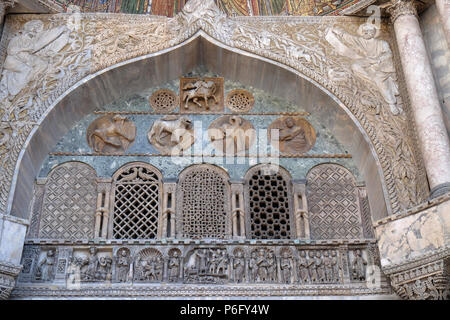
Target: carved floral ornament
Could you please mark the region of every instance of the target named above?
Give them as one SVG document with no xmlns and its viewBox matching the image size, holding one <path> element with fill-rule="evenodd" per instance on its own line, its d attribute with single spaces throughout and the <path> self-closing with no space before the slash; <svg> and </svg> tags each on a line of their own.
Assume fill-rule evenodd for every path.
<svg viewBox="0 0 450 320">
<path fill-rule="evenodd" d="M 409 108 L 402 96 L 406 92 L 396 76 L 398 72 L 385 24 L 375 34 L 367 28 L 367 34 L 358 34 L 358 28 L 365 21 L 355 18 L 344 18 L 322 19 L 303 17 L 275 17 L 229 18 L 217 8 L 213 0 L 191 0 L 185 6 L 182 12 L 173 18 L 142 16 L 115 15 L 110 20 L 108 15 L 44 16 L 23 15 L 10 18 L 5 29 L 7 36 L 2 38 L 6 52 L 2 52 L 3 68 L 0 91 L 2 128 L 6 127 L 6 122 L 12 122 L 9 128 L 0 131 L 13 130 L 7 134 L 17 139 L 2 139 L 0 160 L 2 164 L 0 175 L 5 182 L 0 188 L 0 211 L 5 211 L 16 162 L 24 142 L 40 118 L 70 86 L 89 74 L 111 66 L 117 63 L 170 48 L 190 38 L 200 31 L 229 47 L 249 52 L 289 67 L 320 85 L 340 100 L 355 117 L 370 139 L 382 168 L 388 197 L 393 213 L 420 203 L 427 197 L 426 180 L 411 128 L 408 123 L 412 121 L 409 114 Z M 31 38 L 35 34 L 41 41 L 41 50 L 31 54 L 29 48 L 37 45 Z M 9 65 L 23 66 L 29 65 L 33 66 L 16 74 Z M 376 50 L 367 55 L 370 47 Z M 353 51 L 359 55 L 347 55 Z M 335 39 L 330 41 L 331 34 Z"/>
</svg>

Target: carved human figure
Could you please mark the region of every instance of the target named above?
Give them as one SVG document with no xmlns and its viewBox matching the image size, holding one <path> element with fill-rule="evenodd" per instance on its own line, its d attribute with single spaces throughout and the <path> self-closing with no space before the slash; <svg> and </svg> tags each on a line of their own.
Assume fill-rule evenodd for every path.
<svg viewBox="0 0 450 320">
<path fill-rule="evenodd" d="M 255 251 L 253 251 L 249 260 L 249 269 L 250 277 L 251 281 L 256 282 L 258 269 L 257 264 L 257 252 Z"/>
<path fill-rule="evenodd" d="M 318 281 L 318 276 L 316 267 L 315 254 L 312 250 L 308 252 L 308 258 L 309 256 L 308 263 L 308 268 L 310 276 L 311 282 L 313 282 L 313 283 Z"/>
<path fill-rule="evenodd" d="M 326 282 L 332 282 L 336 279 L 333 276 L 333 270 L 332 263 L 331 259 L 329 255 L 329 251 L 327 250 L 325 250 L 323 254 L 323 263 L 325 272 L 325 276 Z"/>
<path fill-rule="evenodd" d="M 67 281 L 67 283 L 66 281 L 68 287 L 75 285 L 78 285 L 81 279 L 81 267 L 83 263 L 82 259 L 77 257 L 72 257 L 69 258 L 68 268 L 66 273 Z"/>
<path fill-rule="evenodd" d="M 228 266 L 228 257 L 226 252 L 224 251 L 219 251 L 218 254 L 217 273 L 218 274 L 225 274 L 227 270 Z"/>
<path fill-rule="evenodd" d="M 316 138 L 315 130 L 308 121 L 302 118 L 284 117 L 280 117 L 272 122 L 268 129 L 268 137 L 272 145 L 277 148 L 283 153 L 288 154 L 295 154 L 307 152 L 314 146 Z"/>
<path fill-rule="evenodd" d="M 127 250 L 121 250 L 118 254 L 116 261 L 117 273 L 117 278 L 119 282 L 127 282 L 128 280 L 128 276 L 130 268 L 131 260 L 130 262 L 129 251 Z"/>
<path fill-rule="evenodd" d="M 10 40 L 7 49 L 7 56 L 4 63 L 2 77 L 0 84 L 0 98 L 3 99 L 7 98 L 12 99 L 25 88 L 30 81 L 38 79 L 47 69 L 50 58 L 60 51 L 68 43 L 70 30 L 65 26 L 57 27 L 44 31 L 44 25 L 42 21 L 38 20 L 33 20 L 24 24 L 22 31 Z"/>
<path fill-rule="evenodd" d="M 363 258 L 361 250 L 357 249 L 354 253 L 354 257 L 352 265 L 352 275 L 354 280 L 364 281 L 366 278 L 366 271 L 367 261 Z"/>
<path fill-rule="evenodd" d="M 320 250 L 317 250 L 315 256 L 315 263 L 317 272 L 318 280 L 321 282 L 325 282 L 326 280 L 325 273 L 325 269 L 323 263 L 322 255 Z"/>
<path fill-rule="evenodd" d="M 305 130 L 300 126 L 296 125 L 295 120 L 289 117 L 284 120 L 285 127 L 281 128 L 279 134 L 279 140 L 285 142 L 291 142 L 296 144 L 296 147 L 293 149 L 298 149 L 300 150 L 305 148 L 307 142 L 305 134 Z M 290 147 L 293 148 L 293 146 Z"/>
<path fill-rule="evenodd" d="M 198 274 L 202 274 L 207 273 L 208 269 L 208 250 L 206 249 L 200 249 L 195 251 L 195 255 L 197 259 L 197 266 Z"/>
<path fill-rule="evenodd" d="M 109 257 L 101 256 L 98 260 L 98 267 L 96 273 L 95 280 L 110 280 L 111 271 L 111 260 Z"/>
<path fill-rule="evenodd" d="M 53 280 L 54 274 L 55 257 L 55 253 L 54 249 L 49 249 L 46 254 L 46 255 L 39 263 L 37 267 L 36 274 L 36 279 L 39 280 L 45 281 L 49 281 Z"/>
<path fill-rule="evenodd" d="M 83 261 L 83 265 L 87 265 L 87 267 L 83 273 L 82 274 L 82 280 L 91 281 L 95 280 L 96 278 L 96 274 L 98 266 L 99 259 L 97 254 L 99 250 L 95 247 L 90 247 L 89 250 L 89 255 L 87 259 Z"/>
<path fill-rule="evenodd" d="M 299 277 L 302 284 L 306 284 L 310 282 L 308 270 L 308 260 L 306 256 L 306 252 L 304 251 L 300 251 L 299 254 L 298 266 L 299 270 Z"/>
<path fill-rule="evenodd" d="M 245 261 L 242 250 L 238 250 L 233 260 L 233 278 L 235 282 L 239 283 L 243 282 L 244 276 L 245 265 Z"/>
<path fill-rule="evenodd" d="M 277 264 L 275 255 L 273 251 L 271 249 L 267 254 L 267 266 L 268 280 L 269 280 L 273 282 L 277 281 Z"/>
<path fill-rule="evenodd" d="M 178 251 L 174 251 L 172 256 L 170 258 L 168 264 L 168 279 L 170 282 L 174 282 L 178 281 L 180 270 L 180 260 Z"/>
<path fill-rule="evenodd" d="M 109 153 L 114 152 L 121 152 L 126 150 L 130 144 L 135 140 L 136 132 L 136 128 L 132 122 L 125 117 L 119 115 L 115 115 L 111 117 L 108 116 L 99 118 L 93 122 L 91 126 L 88 129 L 88 139 L 89 145 L 93 148 L 95 152 L 105 152 Z"/>
<path fill-rule="evenodd" d="M 328 42 L 333 46 L 340 55 L 346 56 L 352 60 L 351 70 L 355 76 L 376 86 L 386 102 L 389 106 L 392 114 L 397 115 L 402 111 L 397 102 L 396 96 L 399 94 L 392 52 L 388 42 L 376 38 L 378 30 L 376 26 L 370 23 L 366 23 L 361 25 L 358 30 L 359 36 L 355 36 L 348 33 L 339 28 L 335 28 L 329 29 L 325 37 Z"/>
<path fill-rule="evenodd" d="M 162 118 L 154 122 L 148 134 L 148 140 L 153 146 L 161 152 L 165 152 L 167 153 L 175 151 L 182 151 L 187 149 L 194 143 L 194 139 L 192 127 L 192 122 L 188 117 L 184 116 L 181 117 L 169 115 Z"/>
<path fill-rule="evenodd" d="M 288 252 L 284 251 L 281 258 L 280 262 L 280 266 L 282 278 L 283 283 L 291 283 L 291 273 L 293 269 L 293 262 L 292 258 Z"/>
<path fill-rule="evenodd" d="M 332 250 L 331 253 L 331 258 L 330 258 L 332 270 L 333 272 L 333 281 L 337 281 L 338 282 L 340 277 L 339 274 L 339 268 L 337 254 L 335 250 Z"/>
<path fill-rule="evenodd" d="M 204 106 L 206 110 L 209 110 L 210 108 L 208 101 L 211 97 L 215 101 L 215 105 L 219 103 L 218 99 L 216 96 L 217 86 L 214 81 L 207 81 L 200 80 L 193 82 L 189 82 L 184 85 L 182 89 L 183 91 L 183 96 L 182 100 L 185 104 L 184 105 L 185 109 L 189 109 L 189 101 L 191 101 L 199 107 L 201 108 L 203 107 L 199 100 L 204 100 Z"/>
<path fill-rule="evenodd" d="M 257 273 L 256 281 L 258 282 L 262 282 L 267 280 L 268 278 L 268 261 L 267 263 L 266 257 L 265 250 L 262 248 L 258 250 L 258 251 L 256 259 Z"/>
</svg>

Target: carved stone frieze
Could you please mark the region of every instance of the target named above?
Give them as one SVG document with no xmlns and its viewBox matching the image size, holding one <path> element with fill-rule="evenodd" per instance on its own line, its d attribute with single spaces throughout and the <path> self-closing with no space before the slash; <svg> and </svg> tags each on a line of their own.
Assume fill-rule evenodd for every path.
<svg viewBox="0 0 450 320">
<path fill-rule="evenodd" d="M 417 300 L 446 300 L 450 299 L 450 295 L 449 286 L 450 282 L 449 273 L 449 261 L 443 259 L 423 264 L 417 267 L 390 274 L 389 276 L 393 288 L 398 295 L 404 299 Z"/>
<path fill-rule="evenodd" d="M 167 115 L 153 123 L 148 134 L 148 141 L 159 151 L 166 154 L 178 155 L 184 151 L 190 148 L 195 141 L 194 131 L 192 121 L 186 116 Z"/>
<path fill-rule="evenodd" d="M 14 127 L 16 139 L 3 147 L 1 174 L 3 183 L 0 188 L 0 210 L 5 211 L 17 157 L 32 128 L 33 124 L 66 89 L 89 73 L 97 71 L 129 59 L 167 49 L 183 42 L 200 30 L 229 47 L 250 52 L 292 68 L 321 85 L 338 98 L 353 114 L 372 142 L 383 170 L 384 178 L 392 212 L 395 213 L 421 202 L 427 197 L 426 182 L 420 173 L 421 163 L 413 149 L 416 148 L 414 138 L 409 135 L 409 118 L 405 113 L 393 114 L 381 90 L 374 90 L 352 70 L 352 59 L 338 54 L 324 37 L 331 23 L 313 18 L 279 17 L 229 18 L 219 10 L 212 0 L 205 1 L 191 0 L 175 18 L 140 16 L 133 17 L 118 15 L 111 19 L 106 15 L 97 16 L 81 14 L 78 23 L 72 23 L 63 29 L 70 16 L 41 17 L 41 23 L 25 24 L 37 20 L 36 16 L 19 16 L 9 19 L 4 30 L 9 36 L 2 40 L 21 51 L 25 44 L 20 44 L 21 31 L 29 35 L 41 29 L 47 38 L 47 45 L 39 53 L 27 55 L 27 59 L 35 61 L 36 67 L 22 74 L 19 82 L 27 85 L 4 87 L 1 93 L 9 97 L 1 101 L 3 126 L 10 120 Z M 336 22 L 345 33 L 355 35 L 360 24 L 357 18 L 338 18 Z M 9 78 L 12 74 L 5 63 L 3 79 Z M 383 24 L 379 39 L 386 40 L 386 28 Z M 16 53 L 7 51 L 2 54 L 15 59 Z M 43 56 L 39 55 L 52 51 L 56 54 Z M 403 101 L 403 110 L 408 107 Z"/>
</svg>

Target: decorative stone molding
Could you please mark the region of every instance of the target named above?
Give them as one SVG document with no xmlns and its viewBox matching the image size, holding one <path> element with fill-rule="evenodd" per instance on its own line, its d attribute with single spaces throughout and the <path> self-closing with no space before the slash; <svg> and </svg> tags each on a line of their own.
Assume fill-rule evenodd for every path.
<svg viewBox="0 0 450 320">
<path fill-rule="evenodd" d="M 425 263 L 417 267 L 394 273 L 389 275 L 393 289 L 402 299 L 421 300 L 446 300 L 450 298 L 449 293 L 449 257 L 447 260 L 441 259 L 429 263 Z"/>
<path fill-rule="evenodd" d="M 8 299 L 12 289 L 14 288 L 16 279 L 22 268 L 22 266 L 18 265 L 14 265 L 4 261 L 0 261 L 0 300 L 4 300 Z"/>
<path fill-rule="evenodd" d="M 191 0 L 180 14 L 172 19 L 152 16 L 115 14 L 111 20 L 108 14 L 80 14 L 78 24 L 70 23 L 69 43 L 75 44 L 64 48 L 59 52 L 68 64 L 60 65 L 60 61 L 49 61 L 48 70 L 65 70 L 65 77 L 57 82 L 54 73 L 48 72 L 41 82 L 31 83 L 15 97 L 15 108 L 8 113 L 14 121 L 10 124 L 3 122 L 9 135 L 18 137 L 3 143 L 9 152 L 1 155 L 4 165 L 0 173 L 4 182 L 0 190 L 0 210 L 6 211 L 14 169 L 19 153 L 35 122 L 70 85 L 87 75 L 120 62 L 173 47 L 201 32 L 232 48 L 251 52 L 296 70 L 325 88 L 344 103 L 355 116 L 371 140 L 383 170 L 388 198 L 393 214 L 427 198 L 426 184 L 420 174 L 421 165 L 413 151 L 415 147 L 413 138 L 408 136 L 408 117 L 404 114 L 392 116 L 381 94 L 353 75 L 350 68 L 351 62 L 333 52 L 331 46 L 320 35 L 325 33 L 333 21 L 343 24 L 343 28 L 355 34 L 359 18 L 332 18 L 337 20 L 330 20 L 326 18 L 290 17 L 261 17 L 227 18 L 215 5 L 213 1 L 199 1 Z M 36 16 L 16 16 L 7 26 L 8 41 L 23 27 L 24 23 L 37 18 Z M 60 15 L 50 19 L 42 16 L 45 31 L 63 25 L 75 17 Z M 46 95 L 35 95 L 44 83 Z M 362 93 L 357 95 L 353 94 L 355 89 Z M 11 110 L 6 106 L 2 105 L 2 110 Z M 34 101 L 29 107 L 27 101 Z M 380 109 L 378 115 L 373 111 Z"/>
<path fill-rule="evenodd" d="M 390 15 L 391 22 L 394 23 L 398 17 L 399 17 L 403 15 L 413 15 L 417 17 L 418 17 L 415 2 L 414 0 L 391 0 L 391 6 L 387 7 L 387 11 Z"/>
</svg>

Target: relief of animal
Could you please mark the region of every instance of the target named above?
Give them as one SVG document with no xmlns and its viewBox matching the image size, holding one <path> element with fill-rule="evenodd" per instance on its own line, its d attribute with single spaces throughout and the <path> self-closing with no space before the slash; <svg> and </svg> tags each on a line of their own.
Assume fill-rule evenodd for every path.
<svg viewBox="0 0 450 320">
<path fill-rule="evenodd" d="M 203 107 L 199 100 L 199 99 L 203 99 L 205 102 L 205 107 L 208 111 L 210 108 L 208 101 L 210 98 L 214 99 L 216 105 L 218 102 L 216 95 L 217 87 L 214 81 L 200 81 L 200 80 L 193 83 L 191 82 L 187 83 L 182 89 L 184 91 L 183 96 L 183 102 L 185 102 L 185 108 L 188 109 L 188 103 L 190 100 L 201 108 Z"/>
<path fill-rule="evenodd" d="M 192 121 L 188 118 L 184 116 L 179 118 L 179 120 L 177 116 L 166 116 L 159 120 L 155 121 L 148 135 L 149 140 L 153 143 L 163 146 L 165 144 L 163 140 L 165 137 L 170 136 L 170 146 L 177 145 L 183 141 L 183 137 L 186 133 L 186 130 L 190 130 L 192 127 Z"/>
</svg>

